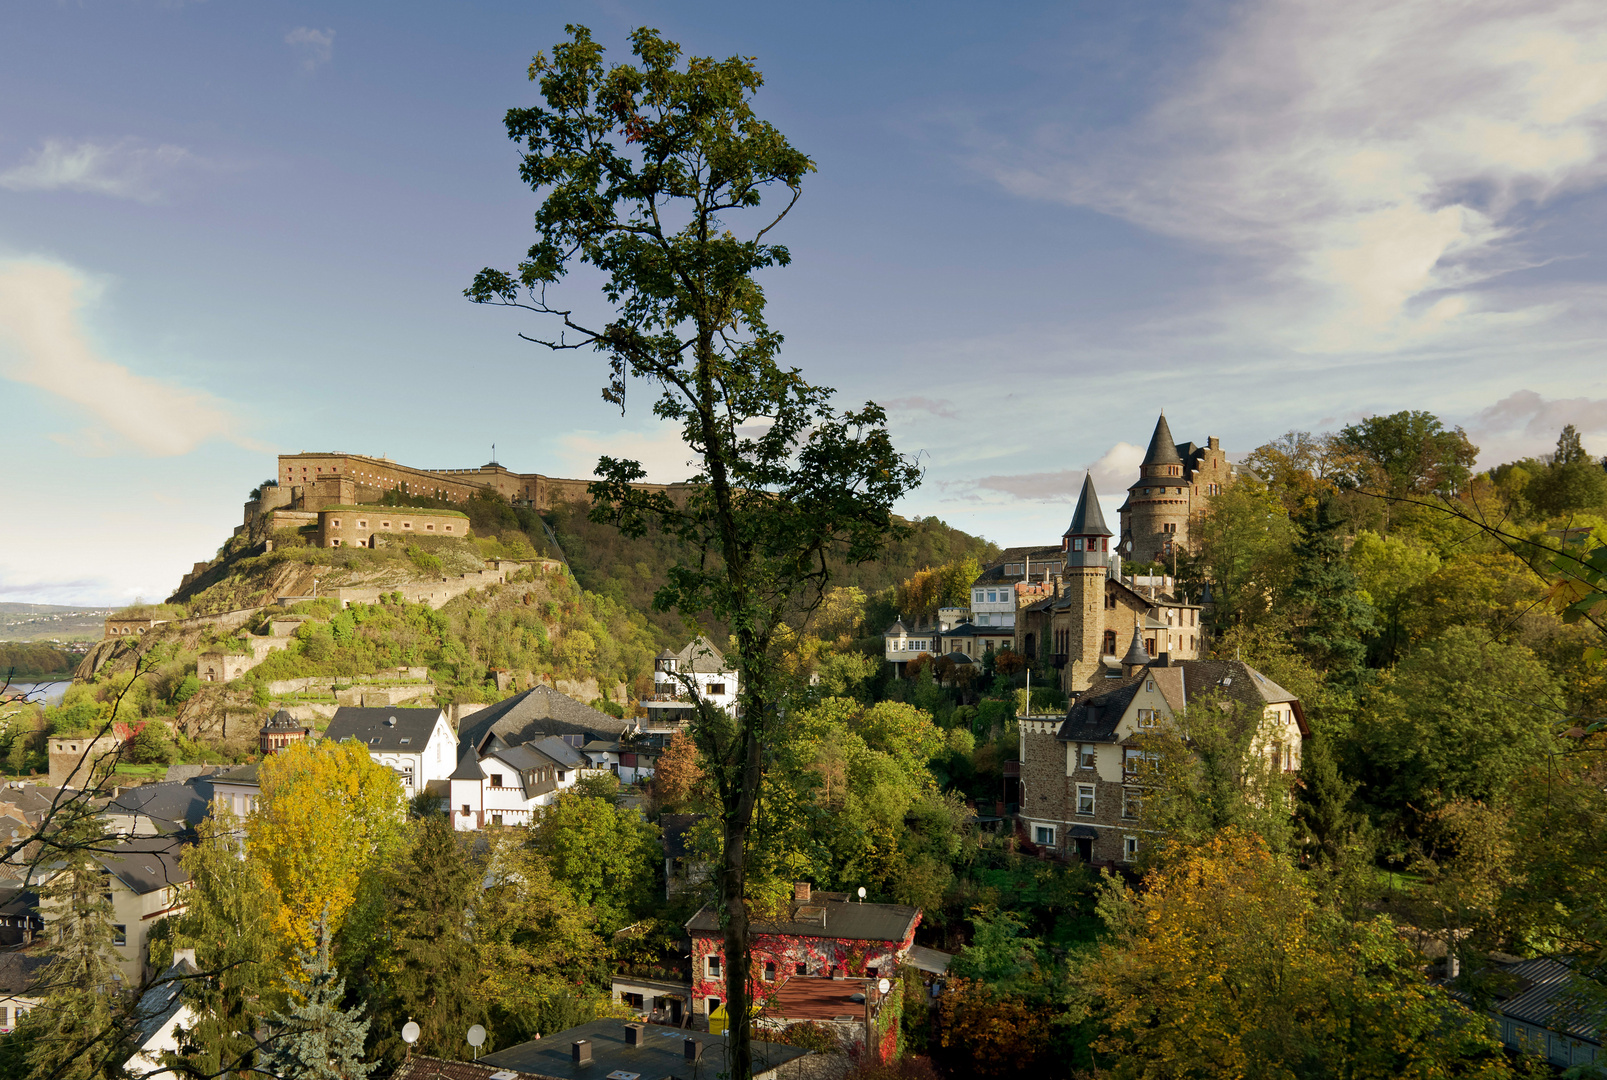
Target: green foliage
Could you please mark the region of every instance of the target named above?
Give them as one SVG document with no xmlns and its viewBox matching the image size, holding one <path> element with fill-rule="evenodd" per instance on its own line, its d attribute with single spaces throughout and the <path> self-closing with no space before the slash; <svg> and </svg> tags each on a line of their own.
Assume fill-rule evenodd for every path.
<svg viewBox="0 0 1607 1080">
<path fill-rule="evenodd" d="M 362 1080 L 378 1067 L 378 1062 L 365 1062 L 364 1045 L 370 1021 L 364 1017 L 361 1005 L 343 1009 L 345 982 L 331 966 L 329 954 L 330 935 L 326 925 L 321 924 L 315 929 L 316 952 L 304 951 L 300 958 L 300 973 L 290 979 L 288 1006 L 270 1017 L 271 1033 L 264 1069 L 271 1075 L 288 1080 Z"/>
<path fill-rule="evenodd" d="M 549 860 L 557 879 L 579 904 L 591 909 L 601 931 L 608 934 L 632 922 L 657 893 L 662 857 L 654 827 L 645 822 L 638 811 L 615 806 L 610 800 L 586 796 L 571 790 L 560 793 L 553 803 L 543 808 L 531 829 L 531 847 Z"/>
<path fill-rule="evenodd" d="M 127 744 L 127 758 L 138 764 L 171 764 L 177 756 L 177 748 L 172 737 L 165 724 L 159 721 L 149 720 L 143 723 Z"/>
<path fill-rule="evenodd" d="M 1342 520 L 1331 497 L 1323 497 L 1301 527 L 1301 536 L 1293 551 L 1295 571 L 1286 596 L 1296 625 L 1295 641 L 1314 663 L 1338 675 L 1341 680 L 1360 680 L 1367 649 L 1366 642 L 1376 631 L 1376 616 L 1347 557 Z"/>
<path fill-rule="evenodd" d="M 57 678 L 67 675 L 76 667 L 79 658 L 73 654 L 44 644 L 16 642 L 0 642 L 0 684 L 8 677 L 16 681 Z"/>
<path fill-rule="evenodd" d="M 1357 486 L 1377 486 L 1394 498 L 1438 492 L 1454 493 L 1465 485 L 1478 452 L 1460 427 L 1448 430 L 1433 414 L 1421 411 L 1402 411 L 1391 415 L 1371 417 L 1343 428 L 1333 439 L 1338 449 L 1351 455 L 1341 473 Z"/>
</svg>

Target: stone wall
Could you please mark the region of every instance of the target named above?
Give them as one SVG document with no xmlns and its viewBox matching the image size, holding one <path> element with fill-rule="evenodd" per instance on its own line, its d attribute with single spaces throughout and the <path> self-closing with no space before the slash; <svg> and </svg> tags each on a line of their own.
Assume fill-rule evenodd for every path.
<svg viewBox="0 0 1607 1080">
<path fill-rule="evenodd" d="M 378 536 L 443 536 L 466 538 L 472 535 L 467 516 L 457 511 L 406 507 L 362 506 L 344 504 L 324 508 L 319 513 L 318 547 L 374 547 Z"/>
<path fill-rule="evenodd" d="M 84 789 L 91 781 L 94 768 L 103 758 L 117 753 L 124 741 L 111 733 L 100 737 L 80 736 L 53 737 L 48 740 L 48 753 L 50 786 Z"/>
</svg>

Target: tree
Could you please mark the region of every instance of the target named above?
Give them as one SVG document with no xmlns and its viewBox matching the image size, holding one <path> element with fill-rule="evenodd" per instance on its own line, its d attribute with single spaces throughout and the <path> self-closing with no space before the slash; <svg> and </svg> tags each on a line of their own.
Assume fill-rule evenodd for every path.
<svg viewBox="0 0 1607 1080">
<path fill-rule="evenodd" d="M 177 941 L 195 948 L 197 966 L 208 976 L 191 982 L 186 990 L 198 1020 L 184 1033 L 186 1052 L 181 1056 L 186 1068 L 209 1076 L 227 1069 L 250 1069 L 258 1046 L 256 1034 L 269 1009 L 272 987 L 280 972 L 280 944 L 274 930 L 277 902 L 259 866 L 248 856 L 237 817 L 221 802 L 198 828 L 199 842 L 185 850 L 181 861 L 192 882 L 185 911 L 178 922 Z"/>
<path fill-rule="evenodd" d="M 1348 772 L 1361 782 L 1361 793 L 1381 823 L 1408 824 L 1406 814 L 1427 812 L 1456 799 L 1498 803 L 1520 775 L 1561 749 L 1553 733 L 1553 719 L 1559 713 L 1557 682 L 1527 647 L 1495 641 L 1481 629 L 1453 626 L 1412 652 L 1365 697 L 1347 741 Z"/>
<path fill-rule="evenodd" d="M 1407 642 L 1404 618 L 1414 599 L 1416 591 L 1440 569 L 1440 558 L 1434 551 L 1411 538 L 1397 534 L 1385 537 L 1364 529 L 1354 538 L 1349 555 L 1349 561 L 1376 611 L 1383 616 L 1377 653 L 1378 666 L 1392 666 Z"/>
<path fill-rule="evenodd" d="M 411 851 L 389 876 L 385 934 L 391 951 L 384 976 L 396 1031 L 410 1018 L 420 1025 L 418 1052 L 447 1059 L 460 1050 L 464 1031 L 485 1017 L 482 977 L 470 934 L 482 871 L 469 856 L 463 840 L 446 817 L 431 817 L 419 823 Z M 381 1042 L 398 1055 L 402 1048 L 392 1040 Z"/>
<path fill-rule="evenodd" d="M 64 838 L 65 861 L 39 890 L 39 909 L 47 924 L 49 961 L 40 974 L 38 985 L 45 989 L 45 1000 L 31 1015 L 28 1062 L 32 1075 L 74 1080 L 96 1080 L 106 1074 L 106 1066 L 120 1037 L 116 1020 L 121 998 L 130 991 L 121 984 L 117 955 L 113 946 L 112 904 L 106 883 L 107 873 L 95 855 L 94 847 L 104 836 L 99 822 L 83 818 L 66 826 L 75 835 Z"/>
<path fill-rule="evenodd" d="M 591 908 L 600 930 L 608 934 L 632 922 L 635 911 L 657 891 L 659 852 L 654 828 L 646 823 L 637 810 L 569 792 L 561 792 L 553 803 L 543 808 L 531 828 L 531 846 L 549 860 L 556 877 L 579 903 Z"/>
<path fill-rule="evenodd" d="M 1402 1077 L 1509 1076 L 1498 1046 L 1482 1020 L 1427 982 L 1418 969 L 1420 962 L 1385 918 L 1352 925 L 1322 908 L 1301 873 L 1273 854 L 1257 837 L 1229 830 L 1199 845 L 1179 843 L 1146 878 L 1140 893 L 1110 878 L 1099 908 L 1112 933 L 1078 974 L 1104 1015 L 1104 1031 L 1095 1048 L 1112 1056 L 1113 1075 L 1125 1077 L 1236 1076 L 1255 1078 L 1332 1074 L 1362 1080 Z"/>
<path fill-rule="evenodd" d="M 654 794 L 660 806 L 667 811 L 676 811 L 689 804 L 703 779 L 697 760 L 697 751 L 692 739 L 682 731 L 677 730 L 672 735 L 668 745 L 657 759 L 653 783 Z"/>
<path fill-rule="evenodd" d="M 742 676 L 736 715 L 700 703 L 690 726 L 719 799 L 722 841 L 717 878 L 728 968 L 727 1005 L 733 1019 L 729 1066 L 738 1078 L 751 1075 L 746 891 L 747 845 L 762 781 L 763 753 L 786 692 L 776 647 L 780 627 L 817 605 L 835 564 L 866 562 L 899 529 L 890 508 L 920 478 L 917 465 L 894 450 L 879 406 L 838 413 L 830 392 L 777 362 L 782 337 L 767 325 L 757 271 L 790 262 L 788 250 L 765 239 L 795 203 L 813 163 L 751 109 L 763 77 L 749 60 L 694 58 L 680 68 L 680 48 L 645 27 L 631 35 L 637 64 L 604 69 L 601 50 L 584 27 L 570 27 L 571 39 L 531 62 L 546 105 L 508 111 L 508 135 L 526 144 L 520 175 L 543 198 L 536 214 L 537 238 L 515 274 L 483 269 L 466 292 L 471 300 L 530 309 L 561 322 L 562 332 L 536 340 L 553 349 L 589 348 L 607 355 L 609 377 L 602 396 L 624 409 L 628 379 L 643 379 L 659 394 L 652 411 L 678 425 L 700 468 L 676 494 L 633 486 L 646 475 L 640 463 L 603 457 L 591 491 L 596 519 L 614 521 L 627 536 L 641 537 L 653 526 L 694 554 L 673 566 L 653 606 L 729 626 Z M 548 302 L 547 293 L 576 262 L 601 271 L 613 319 L 599 328 Z M 765 194 L 784 190 L 783 208 L 765 207 Z M 762 219 L 740 237 L 736 230 L 754 214 Z"/>
<path fill-rule="evenodd" d="M 1192 550 L 1180 575 L 1196 597 L 1209 582 L 1214 603 L 1209 613 L 1215 629 L 1221 631 L 1235 625 L 1252 624 L 1265 620 L 1287 588 L 1292 568 L 1292 549 L 1298 535 L 1284 507 L 1254 478 L 1246 475 L 1212 498 L 1207 514 L 1191 529 Z"/>
<path fill-rule="evenodd" d="M 1391 500 L 1437 493 L 1452 495 L 1466 485 L 1478 451 L 1460 427 L 1447 430 L 1435 415 L 1421 411 L 1403 411 L 1387 416 L 1375 416 L 1345 427 L 1333 438 L 1336 448 L 1352 456 L 1345 480 L 1352 485 L 1376 490 Z M 1385 531 L 1388 531 L 1390 502 L 1386 502 Z"/>
<path fill-rule="evenodd" d="M 1294 547 L 1295 572 L 1287 597 L 1297 614 L 1295 641 L 1312 661 L 1338 677 L 1340 682 L 1360 680 L 1366 653 L 1366 640 L 1376 632 L 1376 617 L 1347 559 L 1342 522 L 1335 509 L 1332 497 L 1325 497 L 1301 526 L 1301 537 Z"/>
<path fill-rule="evenodd" d="M 247 847 L 279 899 L 275 930 L 287 946 L 305 951 L 318 945 L 310 936 L 321 920 L 334 935 L 357 900 L 361 878 L 386 862 L 399 845 L 405 807 L 396 772 L 373 761 L 364 746 L 352 740 L 340 743 L 299 741 L 259 765 L 260 799 L 257 812 L 247 819 Z"/>
<path fill-rule="evenodd" d="M 300 974 L 290 979 L 290 1004 L 270 1017 L 273 1029 L 263 1071 L 282 1080 L 364 1080 L 379 1063 L 364 1063 L 364 1047 L 370 1021 L 362 1017 L 362 1007 L 342 1008 L 346 983 L 331 966 L 329 951 L 331 937 L 326 920 L 319 919 L 307 935 L 316 941 L 316 951 L 303 950 L 300 960 Z"/>
</svg>

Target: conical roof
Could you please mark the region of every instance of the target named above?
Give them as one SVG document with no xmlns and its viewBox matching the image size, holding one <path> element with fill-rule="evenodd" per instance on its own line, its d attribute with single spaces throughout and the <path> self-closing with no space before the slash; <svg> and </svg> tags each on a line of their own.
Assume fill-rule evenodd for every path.
<svg viewBox="0 0 1607 1080">
<path fill-rule="evenodd" d="M 1181 464 L 1182 460 L 1179 455 L 1163 411 L 1160 416 L 1142 465 Z"/>
<path fill-rule="evenodd" d="M 1123 666 L 1143 666 L 1148 664 L 1151 660 L 1144 647 L 1141 636 L 1141 628 L 1135 623 L 1132 642 L 1129 649 L 1121 662 Z"/>
<path fill-rule="evenodd" d="M 1085 475 L 1085 481 L 1080 493 L 1071 523 L 1063 536 L 1109 536 L 1113 535 L 1105 523 L 1090 472 Z"/>
</svg>

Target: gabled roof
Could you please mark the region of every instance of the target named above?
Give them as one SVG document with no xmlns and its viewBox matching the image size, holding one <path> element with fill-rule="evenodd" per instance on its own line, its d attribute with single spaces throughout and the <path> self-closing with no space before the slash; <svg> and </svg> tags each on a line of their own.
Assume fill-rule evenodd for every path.
<svg viewBox="0 0 1607 1080">
<path fill-rule="evenodd" d="M 1117 681 L 1109 679 L 1097 681 L 1095 686 L 1084 692 L 1068 707 L 1068 713 L 1057 734 L 1058 740 L 1073 742 L 1115 742 L 1118 724 L 1130 705 L 1145 675 L 1141 672 Z"/>
<path fill-rule="evenodd" d="M 184 845 L 173 837 L 145 837 L 129 839 L 95 856 L 97 862 L 137 894 L 145 895 L 167 886 L 189 881 L 189 875 L 179 863 Z"/>
<path fill-rule="evenodd" d="M 1514 1019 L 1601 1045 L 1600 1025 L 1607 1016 L 1599 1006 L 1586 1005 L 1582 1010 L 1576 1006 L 1584 1003 L 1577 988 L 1578 980 L 1567 963 L 1547 957 L 1501 965 L 1506 972 L 1519 980 L 1520 989 L 1505 1000 L 1493 1001 L 1489 1008 Z"/>
<path fill-rule="evenodd" d="M 750 925 L 754 933 L 889 942 L 901 942 L 912 933 L 921 915 L 920 909 L 904 905 L 863 903 L 821 899 L 818 895 L 812 900 L 794 904 L 792 918 L 779 921 L 766 921 L 755 918 Z M 719 920 L 712 906 L 706 904 L 685 924 L 688 932 L 716 934 L 722 933 Z"/>
<path fill-rule="evenodd" d="M 647 1024 L 636 1046 L 626 1043 L 626 1021 L 619 1019 L 594 1020 L 559 1032 L 544 1033 L 542 1038 L 489 1053 L 472 1063 L 450 1063 L 415 1055 L 393 1074 L 396 1080 L 490 1080 L 497 1070 L 506 1070 L 545 1080 L 602 1080 L 610 1076 L 660 1080 L 667 1077 L 713 1078 L 730 1073 L 725 1057 L 725 1039 L 702 1032 Z M 799 1047 L 753 1039 L 751 1043 L 754 1075 L 794 1075 L 782 1066 L 811 1053 Z M 572 1058 L 572 1045 L 583 1039 L 591 1044 L 592 1062 L 576 1065 Z M 683 1049 L 688 1038 L 702 1044 L 701 1061 L 687 1062 Z"/>
<path fill-rule="evenodd" d="M 1158 421 L 1142 464 L 1146 466 L 1150 465 L 1167 464 L 1181 465 L 1182 461 L 1170 431 L 1163 411 Z"/>
<path fill-rule="evenodd" d="M 173 964 L 144 994 L 137 1005 L 134 1018 L 139 1030 L 139 1046 L 142 1050 L 185 1005 L 184 990 L 188 978 L 197 974 L 198 970 L 188 959 L 181 959 Z"/>
<path fill-rule="evenodd" d="M 460 745 L 460 751 L 457 764 L 453 772 L 449 776 L 448 780 L 479 781 L 485 779 L 485 775 L 479 763 L 479 758 L 473 746 L 465 742 Z"/>
<path fill-rule="evenodd" d="M 663 814 L 659 821 L 662 832 L 664 852 L 667 858 L 683 857 L 689 854 L 687 840 L 690 830 L 703 816 L 698 813 Z"/>
<path fill-rule="evenodd" d="M 511 745 L 547 736 L 577 733 L 592 738 L 612 740 L 634 725 L 593 709 L 549 687 L 538 686 L 465 717 L 460 733 L 460 741 L 482 749 L 488 736 L 495 734 Z"/>
<path fill-rule="evenodd" d="M 442 711 L 435 708 L 366 708 L 345 706 L 337 709 L 324 734 L 324 740 L 339 742 L 352 737 L 365 745 L 370 752 L 423 753 Z"/>
<path fill-rule="evenodd" d="M 1302 735 L 1310 734 L 1299 699 L 1242 661 L 1187 660 L 1164 667 L 1152 664 L 1137 669 L 1131 677 L 1101 679 L 1072 702 L 1057 737 L 1063 741 L 1086 742 L 1114 742 L 1116 727 L 1143 681 L 1152 678 L 1174 712 L 1182 712 L 1201 700 L 1215 696 L 1243 704 L 1259 714 L 1269 704 L 1290 704 Z"/>
<path fill-rule="evenodd" d="M 1071 522 L 1063 536 L 1110 536 L 1114 534 L 1106 526 L 1090 472 L 1085 474 L 1085 478 Z"/>
<path fill-rule="evenodd" d="M 713 674 L 728 672 L 732 670 L 726 663 L 723 655 L 706 636 L 699 635 L 672 657 L 678 661 L 679 670 L 684 672 Z"/>
<path fill-rule="evenodd" d="M 198 824 L 206 818 L 213 795 L 213 786 L 210 780 L 198 778 L 182 782 L 159 782 L 131 788 L 123 792 L 108 804 L 105 812 L 141 816 L 151 820 L 165 831 L 176 831 L 188 825 Z"/>
<path fill-rule="evenodd" d="M 50 963 L 50 957 L 40 952 L 8 952 L 0 952 L 0 994 L 9 995 L 28 994 L 42 969 Z M 44 988 L 35 992 L 40 996 L 44 996 Z"/>
<path fill-rule="evenodd" d="M 558 736 L 547 736 L 532 745 L 561 768 L 574 769 L 583 768 L 587 763 L 582 752 Z"/>
</svg>

